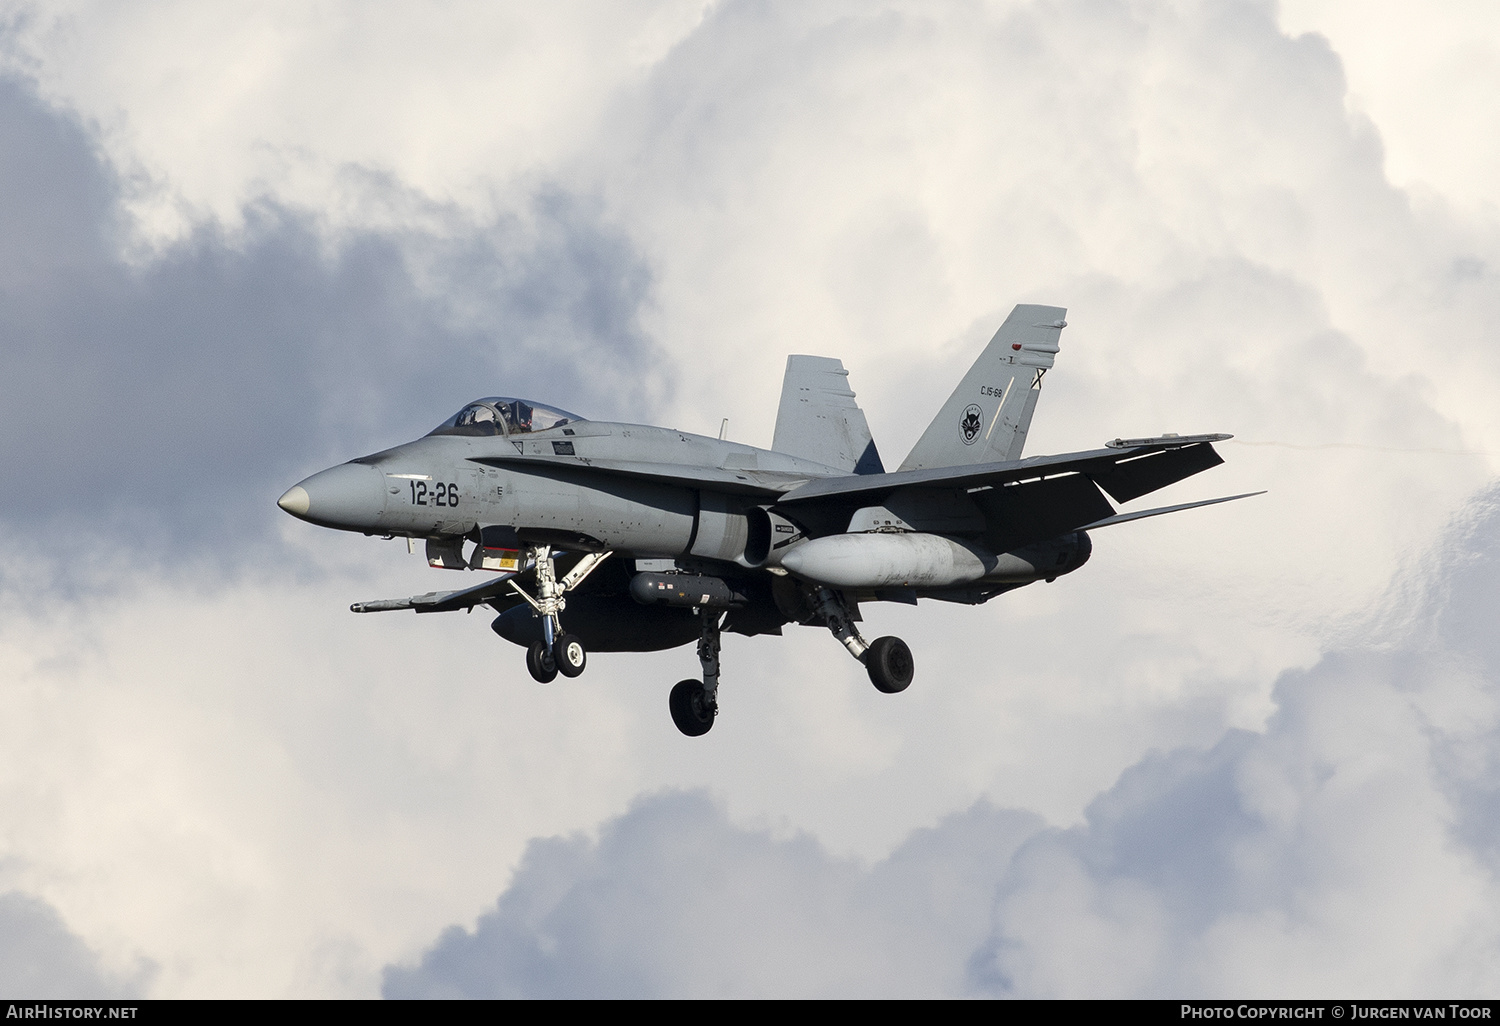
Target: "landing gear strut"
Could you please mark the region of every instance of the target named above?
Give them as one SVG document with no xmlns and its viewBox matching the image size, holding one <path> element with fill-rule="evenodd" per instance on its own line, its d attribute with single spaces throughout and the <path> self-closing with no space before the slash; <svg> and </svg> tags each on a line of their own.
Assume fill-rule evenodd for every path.
<svg viewBox="0 0 1500 1026">
<path fill-rule="evenodd" d="M 851 655 L 865 665 L 872 684 L 882 693 L 897 693 L 906 689 L 912 681 L 914 673 L 914 660 L 909 648 L 903 640 L 892 636 L 881 637 L 867 644 L 856 628 L 841 594 L 825 587 L 817 589 L 812 597 L 815 610 L 824 621 L 831 633 L 847 648 Z"/>
<path fill-rule="evenodd" d="M 913 680 L 914 662 L 909 646 L 899 638 L 886 636 L 867 643 L 855 626 L 843 593 L 821 586 L 809 595 L 814 612 L 857 660 L 864 664 L 873 685 L 882 693 L 895 693 L 905 690 Z M 697 649 L 703 680 L 682 680 L 672 688 L 669 697 L 669 709 L 674 723 L 683 734 L 692 737 L 702 736 L 711 729 L 718 712 L 717 696 L 720 671 L 720 639 L 723 610 L 699 607 L 701 629 Z"/>
<path fill-rule="evenodd" d="M 559 616 L 566 605 L 565 594 L 576 587 L 609 556 L 610 552 L 586 554 L 560 582 L 555 575 L 555 559 L 550 545 L 529 547 L 525 558 L 535 566 L 537 598 L 530 597 L 513 579 L 509 584 L 536 612 L 542 621 L 543 640 L 532 645 L 527 652 L 527 667 L 533 678 L 542 683 L 551 682 L 559 672 L 566 677 L 576 677 L 584 671 L 587 659 L 586 648 L 579 638 L 562 630 Z"/>
<path fill-rule="evenodd" d="M 669 707 L 674 723 L 683 734 L 692 737 L 701 736 L 710 730 L 718 711 L 717 698 L 719 666 L 721 610 L 700 609 L 701 631 L 697 649 L 704 680 L 683 680 L 673 687 L 669 696 Z"/>
</svg>

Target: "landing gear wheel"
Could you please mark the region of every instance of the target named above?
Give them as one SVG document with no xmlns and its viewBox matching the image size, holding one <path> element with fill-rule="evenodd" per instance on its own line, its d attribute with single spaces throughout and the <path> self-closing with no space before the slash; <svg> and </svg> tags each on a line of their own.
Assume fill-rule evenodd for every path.
<svg viewBox="0 0 1500 1026">
<path fill-rule="evenodd" d="M 558 672 L 569 678 L 578 677 L 583 671 L 586 664 L 586 649 L 582 642 L 574 635 L 567 633 L 561 633 L 554 640 L 552 658 Z"/>
<path fill-rule="evenodd" d="M 702 736 L 712 728 L 717 709 L 708 702 L 705 688 L 699 680 L 689 679 L 680 682 L 672 688 L 669 698 L 669 707 L 674 723 L 683 734 L 692 737 Z"/>
<path fill-rule="evenodd" d="M 914 674 L 914 660 L 907 644 L 897 637 L 886 636 L 876 639 L 869 647 L 865 661 L 869 676 L 876 689 L 884 693 L 893 694 L 905 690 L 912 681 Z"/>
<path fill-rule="evenodd" d="M 539 641 L 534 643 L 528 648 L 526 658 L 527 669 L 535 680 L 543 684 L 549 683 L 555 679 L 558 673 L 558 669 L 552 657 L 547 651 L 544 643 Z"/>
</svg>

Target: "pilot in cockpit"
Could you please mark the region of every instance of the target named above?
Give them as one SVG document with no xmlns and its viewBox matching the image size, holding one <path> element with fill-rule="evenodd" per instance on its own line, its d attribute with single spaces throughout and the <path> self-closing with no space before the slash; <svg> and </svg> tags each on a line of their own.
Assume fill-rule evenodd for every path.
<svg viewBox="0 0 1500 1026">
<path fill-rule="evenodd" d="M 489 397 L 471 403 L 434 430 L 433 434 L 490 435 L 519 435 L 556 428 L 583 419 L 566 411 L 534 404 L 524 400 L 508 397 Z"/>
<path fill-rule="evenodd" d="M 461 428 L 481 429 L 488 426 L 492 430 L 499 426 L 496 422 L 497 418 L 495 409 L 481 402 L 477 402 L 469 405 L 454 418 L 453 426 Z"/>
<path fill-rule="evenodd" d="M 520 400 L 513 400 L 502 405 L 500 411 L 507 421 L 509 426 L 509 433 L 530 433 L 533 428 L 533 407 Z"/>
</svg>

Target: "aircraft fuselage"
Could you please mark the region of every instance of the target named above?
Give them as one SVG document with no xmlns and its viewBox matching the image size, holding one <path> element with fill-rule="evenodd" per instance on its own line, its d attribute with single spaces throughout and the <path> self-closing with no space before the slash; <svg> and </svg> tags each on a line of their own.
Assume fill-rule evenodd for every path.
<svg viewBox="0 0 1500 1026">
<path fill-rule="evenodd" d="M 363 533 L 433 539 L 469 535 L 482 525 L 508 525 L 524 538 L 553 539 L 570 548 L 605 549 L 628 558 L 668 558 L 691 554 L 699 541 L 710 559 L 723 550 L 698 537 L 706 523 L 732 507 L 770 502 L 783 491 L 812 479 L 840 475 L 839 470 L 781 453 L 677 430 L 622 423 L 574 420 L 570 425 L 522 435 L 475 437 L 432 435 L 316 473 L 287 492 L 280 505 L 296 516 L 321 526 Z"/>
</svg>

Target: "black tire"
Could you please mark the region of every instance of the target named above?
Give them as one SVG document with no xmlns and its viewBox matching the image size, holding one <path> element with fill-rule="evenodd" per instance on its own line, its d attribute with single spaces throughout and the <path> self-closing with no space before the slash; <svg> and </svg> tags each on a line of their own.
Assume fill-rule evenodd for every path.
<svg viewBox="0 0 1500 1026">
<path fill-rule="evenodd" d="M 876 689 L 887 694 L 899 693 L 909 687 L 914 675 L 914 660 L 907 644 L 897 637 L 885 636 L 878 639 L 871 644 L 866 655 L 866 665 L 869 676 Z"/>
<path fill-rule="evenodd" d="M 703 736 L 712 728 L 717 709 L 715 705 L 709 704 L 706 699 L 706 692 L 702 683 L 694 678 L 680 682 L 672 688 L 669 697 L 669 707 L 673 721 L 682 734 L 691 737 Z"/>
<path fill-rule="evenodd" d="M 585 646 L 576 636 L 565 632 L 558 635 L 554 640 L 552 658 L 558 672 L 569 678 L 578 677 L 585 669 L 587 657 Z"/>
<path fill-rule="evenodd" d="M 552 657 L 547 651 L 544 643 L 540 641 L 534 643 L 528 648 L 526 658 L 527 669 L 536 681 L 545 684 L 549 683 L 556 678 L 558 671 Z"/>
</svg>

